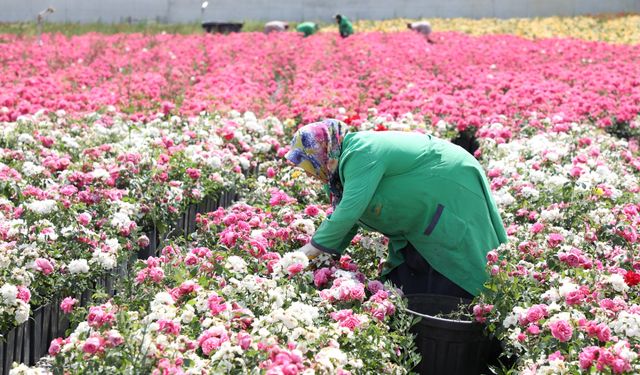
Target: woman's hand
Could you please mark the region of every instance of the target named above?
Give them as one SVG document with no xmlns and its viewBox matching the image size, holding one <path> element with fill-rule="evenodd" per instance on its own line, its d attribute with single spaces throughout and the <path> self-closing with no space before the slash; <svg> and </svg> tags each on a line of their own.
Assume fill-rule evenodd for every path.
<svg viewBox="0 0 640 375">
<path fill-rule="evenodd" d="M 314 246 L 310 242 L 297 250 L 303 252 L 309 259 L 313 259 L 322 254 L 323 252 Z"/>
</svg>

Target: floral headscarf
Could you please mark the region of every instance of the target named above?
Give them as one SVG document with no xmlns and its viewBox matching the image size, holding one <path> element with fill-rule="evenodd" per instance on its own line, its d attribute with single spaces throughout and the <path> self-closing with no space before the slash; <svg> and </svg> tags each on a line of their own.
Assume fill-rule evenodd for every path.
<svg viewBox="0 0 640 375">
<path fill-rule="evenodd" d="M 300 128 L 294 135 L 291 144 L 291 149 L 285 156 L 285 158 L 312 175 L 319 178 L 324 181 L 329 183 L 329 187 L 332 194 L 332 205 L 337 205 L 342 195 L 342 188 L 337 171 L 339 158 L 341 153 L 341 149 L 342 141 L 347 132 L 347 125 L 338 120 L 328 119 L 321 122 L 311 123 Z"/>
</svg>

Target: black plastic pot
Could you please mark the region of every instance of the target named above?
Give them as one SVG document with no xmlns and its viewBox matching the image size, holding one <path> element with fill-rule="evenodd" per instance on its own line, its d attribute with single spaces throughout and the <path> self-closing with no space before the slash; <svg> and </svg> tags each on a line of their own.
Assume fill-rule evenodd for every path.
<svg viewBox="0 0 640 375">
<path fill-rule="evenodd" d="M 208 33 L 218 33 L 227 34 L 233 32 L 238 32 L 242 29 L 243 23 L 233 22 L 203 22 L 202 25 L 203 29 Z"/>
<path fill-rule="evenodd" d="M 415 294 L 406 296 L 408 300 L 408 312 L 418 316 L 422 319 L 412 328 L 412 332 L 417 335 L 416 340 L 417 347 L 422 357 L 422 361 L 414 370 L 421 374 L 471 375 L 488 373 L 487 363 L 489 362 L 492 345 L 491 339 L 485 335 L 481 324 L 473 321 L 456 320 L 438 317 L 436 315 L 447 314 L 458 309 L 458 305 L 462 303 L 468 305 L 469 301 L 454 297 L 430 294 Z"/>
<path fill-rule="evenodd" d="M 451 142 L 463 148 L 468 152 L 474 156 L 475 151 L 479 148 L 479 143 L 475 134 L 475 131 L 468 129 L 459 133 L 455 138 L 451 139 Z"/>
</svg>

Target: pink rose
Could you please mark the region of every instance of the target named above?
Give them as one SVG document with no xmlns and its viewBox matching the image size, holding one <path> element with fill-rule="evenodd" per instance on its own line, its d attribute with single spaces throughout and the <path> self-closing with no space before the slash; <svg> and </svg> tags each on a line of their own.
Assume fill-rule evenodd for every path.
<svg viewBox="0 0 640 375">
<path fill-rule="evenodd" d="M 549 324 L 550 329 L 553 337 L 557 339 L 562 342 L 565 342 L 570 340 L 573 334 L 573 329 L 569 323 L 565 320 L 559 319 Z"/>
<path fill-rule="evenodd" d="M 191 293 L 196 290 L 199 289 L 199 285 L 195 283 L 195 282 L 191 280 L 187 280 L 181 284 L 179 288 L 181 296 L 182 295 L 183 295 Z"/>
<path fill-rule="evenodd" d="M 60 352 L 62 344 L 63 344 L 63 339 L 61 338 L 57 338 L 53 340 L 52 340 L 49 347 L 48 352 L 50 356 L 55 356 Z"/>
<path fill-rule="evenodd" d="M 534 324 L 535 325 L 531 325 L 527 328 L 527 332 L 532 335 L 537 335 L 541 332 L 540 327 Z"/>
<path fill-rule="evenodd" d="M 320 210 L 316 205 L 310 205 L 306 207 L 304 212 L 305 212 L 306 215 L 313 217 L 317 216 L 319 214 Z"/>
<path fill-rule="evenodd" d="M 86 226 L 91 222 L 92 216 L 88 213 L 82 213 L 77 216 L 77 220 L 81 225 Z"/>
<path fill-rule="evenodd" d="M 237 336 L 238 345 L 244 350 L 246 350 L 250 347 L 251 341 L 251 335 L 245 332 L 239 332 Z"/>
<path fill-rule="evenodd" d="M 500 271 L 500 267 L 497 265 L 492 265 L 491 269 L 490 270 L 491 275 L 493 276 L 497 275 Z"/>
<path fill-rule="evenodd" d="M 189 177 L 194 180 L 197 180 L 200 176 L 201 174 L 199 170 L 197 169 L 191 168 L 187 168 L 186 172 Z"/>
<path fill-rule="evenodd" d="M 576 178 L 580 177 L 583 173 L 583 170 L 579 166 L 575 166 L 571 168 L 570 173 L 571 176 Z"/>
<path fill-rule="evenodd" d="M 135 278 L 135 282 L 139 284 L 144 282 L 147 276 L 147 270 L 145 269 L 139 271 Z"/>
<path fill-rule="evenodd" d="M 219 348 L 223 341 L 222 342 L 220 338 L 214 337 L 210 337 L 202 342 L 201 345 L 202 350 L 204 354 L 208 356 L 211 352 Z"/>
<path fill-rule="evenodd" d="M 78 190 L 75 186 L 71 185 L 66 185 L 59 189 L 61 194 L 66 196 L 70 196 L 78 192 Z"/>
<path fill-rule="evenodd" d="M 87 318 L 88 324 L 93 327 L 99 327 L 103 325 L 105 318 L 105 312 L 101 306 L 92 306 L 89 308 L 89 312 Z"/>
<path fill-rule="evenodd" d="M 66 297 L 61 301 L 60 306 L 60 307 L 65 314 L 67 314 L 71 313 L 76 303 L 78 303 L 78 300 L 74 298 L 70 297 Z"/>
<path fill-rule="evenodd" d="M 227 305 L 225 303 L 224 298 L 219 296 L 214 293 L 208 298 L 208 306 L 210 310 L 213 315 L 217 315 L 226 310 L 227 309 Z"/>
<path fill-rule="evenodd" d="M 588 346 L 590 347 L 585 347 L 579 355 L 579 361 L 581 369 L 588 369 L 592 366 L 598 352 L 599 352 L 599 348 L 596 346 Z"/>
<path fill-rule="evenodd" d="M 547 244 L 551 247 L 553 248 L 557 246 L 564 240 L 564 236 L 558 233 L 552 233 L 547 236 Z"/>
<path fill-rule="evenodd" d="M 18 286 L 17 289 L 18 290 L 17 295 L 17 299 L 21 300 L 26 303 L 29 303 L 31 296 L 31 294 L 28 288 L 22 286 Z"/>
<path fill-rule="evenodd" d="M 332 273 L 330 269 L 325 267 L 317 270 L 314 273 L 314 284 L 316 287 L 320 287 L 327 283 L 331 277 Z"/>
<path fill-rule="evenodd" d="M 142 235 L 138 238 L 137 242 L 138 246 L 142 248 L 146 248 L 150 244 L 150 240 L 147 235 Z"/>
<path fill-rule="evenodd" d="M 376 319 L 380 321 L 383 321 L 387 314 L 387 309 L 382 306 L 377 308 L 376 308 L 369 311 L 372 316 Z"/>
<path fill-rule="evenodd" d="M 568 292 L 565 298 L 568 305 L 575 305 L 581 303 L 584 299 L 585 297 L 583 291 L 579 290 Z"/>
<path fill-rule="evenodd" d="M 352 331 L 356 328 L 362 324 L 360 323 L 362 323 L 358 317 L 354 315 L 351 315 L 341 320 L 339 324 L 341 327 L 345 327 L 351 330 Z"/>
<path fill-rule="evenodd" d="M 54 267 L 53 266 L 49 260 L 44 258 L 37 258 L 35 261 L 35 265 L 37 270 L 41 272 L 45 275 L 49 275 L 50 274 L 54 271 Z"/>
<path fill-rule="evenodd" d="M 171 320 L 161 319 L 157 322 L 159 326 L 159 331 L 167 334 L 171 334 L 176 336 L 180 334 L 181 328 L 182 327 Z"/>
<path fill-rule="evenodd" d="M 163 280 L 164 278 L 164 271 L 160 268 L 154 268 L 156 267 L 149 269 L 149 276 L 153 281 L 157 283 Z"/>
<path fill-rule="evenodd" d="M 349 293 L 351 299 L 353 300 L 357 300 L 362 301 L 365 296 L 364 285 L 359 283 L 351 287 Z"/>
<path fill-rule="evenodd" d="M 124 339 L 120 333 L 114 330 L 112 330 L 107 332 L 106 343 L 107 346 L 111 347 L 115 347 L 120 345 L 124 343 Z"/>
<path fill-rule="evenodd" d="M 596 331 L 596 335 L 599 340 L 603 342 L 608 342 L 611 338 L 611 332 L 609 327 L 604 323 L 601 323 L 597 325 Z"/>
<path fill-rule="evenodd" d="M 535 234 L 540 232 L 544 229 L 544 225 L 538 221 L 531 226 L 531 232 Z"/>
<path fill-rule="evenodd" d="M 534 305 L 527 310 L 526 317 L 526 321 L 530 323 L 535 323 L 546 316 L 547 314 L 546 306 L 544 305 Z"/>
<path fill-rule="evenodd" d="M 555 351 L 555 352 L 551 354 L 548 356 L 548 360 L 551 361 L 558 360 L 563 361 L 566 359 L 562 355 L 560 351 Z"/>
<path fill-rule="evenodd" d="M 611 361 L 610 366 L 615 374 L 621 374 L 631 370 L 631 368 L 629 364 L 625 359 L 621 358 L 616 358 Z"/>
<path fill-rule="evenodd" d="M 367 288 L 371 293 L 375 294 L 379 291 L 384 289 L 384 284 L 381 282 L 377 280 L 373 280 L 368 283 Z"/>
<path fill-rule="evenodd" d="M 304 268 L 304 266 L 300 263 L 296 263 L 291 265 L 286 269 L 289 275 L 289 276 L 293 276 L 301 272 Z"/>
<path fill-rule="evenodd" d="M 198 262 L 198 257 L 192 254 L 188 254 L 185 258 L 184 261 L 185 265 L 192 266 L 197 264 Z"/>
<path fill-rule="evenodd" d="M 90 354 L 94 354 L 100 351 L 104 351 L 104 340 L 99 337 L 94 336 L 89 338 L 88 338 L 83 345 L 82 349 L 85 353 Z"/>
</svg>

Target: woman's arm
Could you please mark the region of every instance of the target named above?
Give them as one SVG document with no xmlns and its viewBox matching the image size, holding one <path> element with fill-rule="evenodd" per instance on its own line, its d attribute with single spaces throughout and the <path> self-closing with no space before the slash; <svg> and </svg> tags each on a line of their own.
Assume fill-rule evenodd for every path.
<svg viewBox="0 0 640 375">
<path fill-rule="evenodd" d="M 323 251 L 334 254 L 342 254 L 357 231 L 357 222 L 364 213 L 372 198 L 384 173 L 385 167 L 380 161 L 374 160 L 369 155 L 354 155 L 344 161 L 343 174 L 344 178 L 343 197 L 330 217 L 325 219 L 313 236 L 311 241 L 312 245 Z"/>
</svg>

